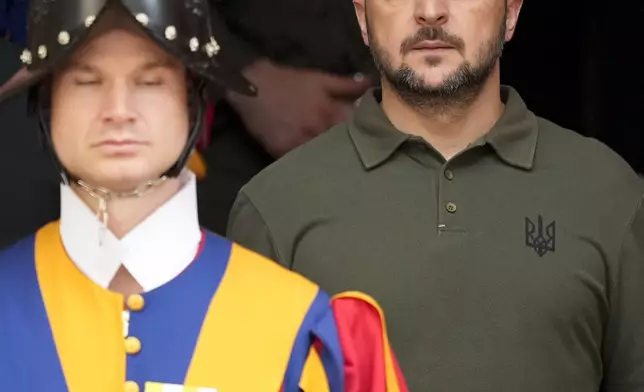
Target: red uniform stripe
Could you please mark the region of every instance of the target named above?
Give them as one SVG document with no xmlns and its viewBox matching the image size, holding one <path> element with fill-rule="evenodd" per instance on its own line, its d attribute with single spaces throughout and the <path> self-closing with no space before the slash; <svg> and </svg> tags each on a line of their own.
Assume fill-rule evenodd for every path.
<svg viewBox="0 0 644 392">
<path fill-rule="evenodd" d="M 347 293 L 335 298 L 332 303 L 333 310 L 338 326 L 338 331 L 344 355 L 345 373 L 345 392 L 408 392 L 405 380 L 389 345 L 382 312 L 375 302 L 366 296 Z"/>
<path fill-rule="evenodd" d="M 212 136 L 212 130 L 214 123 L 214 117 L 215 111 L 213 103 L 209 103 L 206 108 L 203 125 L 202 133 L 197 143 L 196 148 L 198 151 L 202 151 L 209 146 Z"/>
</svg>

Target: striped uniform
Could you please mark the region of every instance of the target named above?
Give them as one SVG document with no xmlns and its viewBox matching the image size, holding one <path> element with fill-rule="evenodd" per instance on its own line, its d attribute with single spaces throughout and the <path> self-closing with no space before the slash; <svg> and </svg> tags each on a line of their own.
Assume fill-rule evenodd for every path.
<svg viewBox="0 0 644 392">
<path fill-rule="evenodd" d="M 61 241 L 58 223 L 53 223 L 0 254 L 0 389 L 14 392 L 92 392 L 137 391 L 154 392 L 183 391 L 216 392 L 341 391 L 390 392 L 407 391 L 389 347 L 381 311 L 371 299 L 359 293 L 346 293 L 332 300 L 313 283 L 243 248 L 217 236 L 205 232 L 197 258 L 182 274 L 162 287 L 127 298 L 98 286 L 80 272 L 66 254 Z"/>
</svg>

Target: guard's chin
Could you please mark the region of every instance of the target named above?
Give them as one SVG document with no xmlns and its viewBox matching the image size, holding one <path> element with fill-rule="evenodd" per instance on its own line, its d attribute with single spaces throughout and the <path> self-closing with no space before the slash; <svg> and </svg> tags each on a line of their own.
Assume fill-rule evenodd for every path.
<svg viewBox="0 0 644 392">
<path fill-rule="evenodd" d="M 148 182 L 159 178 L 161 174 L 144 165 L 122 165 L 112 163 L 105 165 L 99 165 L 90 170 L 83 170 L 75 176 L 84 181 L 93 187 L 104 188 L 113 192 L 122 193 L 132 192 Z"/>
</svg>

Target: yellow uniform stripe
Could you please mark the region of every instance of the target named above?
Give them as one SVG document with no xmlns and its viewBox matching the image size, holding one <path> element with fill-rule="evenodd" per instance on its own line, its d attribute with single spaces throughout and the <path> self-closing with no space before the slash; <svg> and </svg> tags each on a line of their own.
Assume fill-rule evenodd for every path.
<svg viewBox="0 0 644 392">
<path fill-rule="evenodd" d="M 202 179 L 206 177 L 207 173 L 207 166 L 205 160 L 199 152 L 195 151 L 190 157 L 187 163 L 187 167 L 194 173 L 197 179 Z"/>
<path fill-rule="evenodd" d="M 146 382 L 144 392 L 163 392 L 164 386 L 165 385 L 161 383 L 151 382 Z"/>
<path fill-rule="evenodd" d="M 299 387 L 305 392 L 329 392 L 329 385 L 325 369 L 322 361 L 316 349 L 315 348 L 311 348 L 309 355 L 306 361 Z"/>
<path fill-rule="evenodd" d="M 194 387 L 171 384 L 166 384 L 150 382 L 146 382 L 144 392 L 218 392 L 216 388 L 212 388 Z"/>
<path fill-rule="evenodd" d="M 204 322 L 198 343 L 185 381 L 185 385 L 211 385 L 222 391 L 277 392 L 281 386 L 294 341 L 310 306 L 318 293 L 318 288 L 313 283 L 242 247 L 234 245 L 227 269 Z"/>
<path fill-rule="evenodd" d="M 61 242 L 58 223 L 53 223 L 44 227 L 37 233 L 35 247 L 35 265 L 43 298 L 62 367 L 70 392 L 111 392 L 123 390 L 126 366 L 122 329 L 121 311 L 123 306 L 123 297 L 103 289 L 86 278 L 69 259 Z"/>
</svg>

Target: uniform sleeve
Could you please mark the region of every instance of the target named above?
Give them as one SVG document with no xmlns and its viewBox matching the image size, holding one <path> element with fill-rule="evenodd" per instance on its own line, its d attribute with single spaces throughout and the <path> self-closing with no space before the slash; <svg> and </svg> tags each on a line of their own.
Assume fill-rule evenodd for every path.
<svg viewBox="0 0 644 392">
<path fill-rule="evenodd" d="M 332 301 L 332 307 L 337 327 L 344 363 L 345 392 L 408 392 L 406 382 L 398 364 L 389 342 L 384 314 L 378 304 L 371 298 L 359 292 L 347 292 L 334 297 Z"/>
<path fill-rule="evenodd" d="M 292 386 L 295 379 L 299 379 L 298 388 L 304 392 L 408 392 L 407 386 L 389 345 L 383 314 L 378 305 L 366 295 L 351 291 L 335 297 L 329 306 L 322 301 L 318 303 L 319 309 L 314 323 L 310 328 L 310 338 L 307 343 L 311 345 L 306 356 L 300 355 L 300 360 L 291 361 L 283 392 L 299 391 Z M 297 342 L 294 352 L 299 352 Z"/>
<path fill-rule="evenodd" d="M 644 392 L 644 211 L 641 200 L 640 205 L 634 215 L 624 238 L 617 265 L 611 273 L 609 294 L 610 308 L 610 315 L 606 328 L 603 348 L 604 376 L 601 392 Z"/>
<path fill-rule="evenodd" d="M 282 263 L 267 226 L 261 215 L 250 199 L 241 191 L 234 203 L 229 216 L 227 231 L 227 238 L 239 244 L 272 260 Z"/>
<path fill-rule="evenodd" d="M 345 392 L 344 385 L 344 362 L 342 350 L 333 311 L 330 305 L 330 297 L 325 293 L 320 291 L 311 306 L 301 326 L 294 344 L 281 391 L 286 392 Z"/>
</svg>

